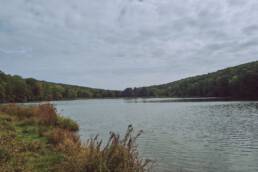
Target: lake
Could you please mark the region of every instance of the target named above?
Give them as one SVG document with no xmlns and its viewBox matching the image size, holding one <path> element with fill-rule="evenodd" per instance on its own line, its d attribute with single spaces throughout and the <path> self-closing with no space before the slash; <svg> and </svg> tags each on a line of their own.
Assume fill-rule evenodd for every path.
<svg viewBox="0 0 258 172">
<path fill-rule="evenodd" d="M 144 132 L 138 140 L 139 148 L 142 157 L 149 158 L 156 161 L 154 171 L 163 172 L 171 172 L 175 171 L 190 172 L 258 172 L 258 102 L 252 101 L 223 101 L 219 100 L 213 101 L 194 100 L 186 101 L 183 99 L 90 99 L 88 100 L 61 101 L 53 102 L 60 113 L 70 117 L 78 122 L 80 126 L 80 132 L 81 138 L 85 140 L 98 134 L 105 140 L 109 135 L 109 130 L 123 134 L 129 124 L 133 124 L 135 130 L 143 130 Z"/>
</svg>

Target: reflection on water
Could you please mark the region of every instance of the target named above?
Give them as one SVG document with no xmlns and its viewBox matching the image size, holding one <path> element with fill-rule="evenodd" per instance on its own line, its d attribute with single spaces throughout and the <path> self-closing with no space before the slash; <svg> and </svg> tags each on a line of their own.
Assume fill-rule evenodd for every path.
<svg viewBox="0 0 258 172">
<path fill-rule="evenodd" d="M 258 106 L 256 102 L 204 101 L 199 101 L 185 102 L 181 100 L 174 102 L 169 99 L 138 99 L 134 100 L 114 99 L 94 99 L 90 100 L 83 100 L 54 102 L 60 112 L 65 114 L 78 121 L 81 127 L 80 132 L 82 138 L 86 139 L 97 134 L 106 139 L 110 130 L 120 133 L 126 129 L 129 124 L 133 124 L 136 129 L 143 129 L 144 133 L 138 141 L 142 156 L 156 160 L 157 164 L 154 170 L 163 172 L 167 171 L 216 172 L 258 172 Z"/>
<path fill-rule="evenodd" d="M 128 103 L 160 103 L 177 102 L 207 102 L 224 101 L 232 101 L 232 99 L 231 98 L 227 98 L 211 97 L 207 97 L 205 98 L 147 98 L 149 99 L 143 98 L 139 98 L 135 99 L 131 98 L 125 99 L 123 100 L 127 102 Z"/>
</svg>

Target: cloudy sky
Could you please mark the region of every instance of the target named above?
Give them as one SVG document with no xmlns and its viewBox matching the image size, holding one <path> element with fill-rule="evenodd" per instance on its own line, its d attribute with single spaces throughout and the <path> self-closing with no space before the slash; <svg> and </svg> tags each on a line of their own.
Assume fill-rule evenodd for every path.
<svg viewBox="0 0 258 172">
<path fill-rule="evenodd" d="M 123 89 L 127 87 L 149 85 L 170 82 L 188 76 L 205 73 L 246 62 L 258 60 L 258 0 L 252 0 L 73 0 L 0 0 L 0 70 L 10 74 L 18 74 L 25 77 L 33 77 L 44 80 L 95 87 L 114 89 Z"/>
</svg>

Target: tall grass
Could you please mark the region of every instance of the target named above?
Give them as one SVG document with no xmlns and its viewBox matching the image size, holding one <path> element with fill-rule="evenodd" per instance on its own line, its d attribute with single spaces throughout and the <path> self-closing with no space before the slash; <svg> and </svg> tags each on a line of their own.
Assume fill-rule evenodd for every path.
<svg viewBox="0 0 258 172">
<path fill-rule="evenodd" d="M 43 125 L 47 125 L 61 128 L 73 131 L 78 131 L 79 127 L 77 123 L 70 119 L 59 115 L 56 110 L 56 109 L 52 104 L 46 103 L 47 104 L 43 104 L 28 106 L 23 106 L 15 104 L 1 105 L 0 108 L 0 112 L 5 113 L 11 116 L 18 118 L 18 120 L 28 122 L 34 122 Z"/>
<path fill-rule="evenodd" d="M 130 125 L 127 130 L 126 134 L 122 137 L 118 134 L 111 132 L 108 141 L 104 144 L 102 140 L 97 137 L 92 138 L 85 142 L 81 141 L 76 131 L 79 129 L 77 123 L 70 119 L 58 115 L 53 105 L 49 104 L 43 104 L 31 106 L 21 106 L 12 104 L 8 105 L 0 106 L 0 122 L 6 125 L 2 125 L 1 129 L 5 130 L 4 134 L 0 132 L 0 171 L 3 169 L 13 169 L 9 171 L 15 169 L 19 169 L 24 171 L 33 169 L 32 166 L 36 164 L 30 163 L 30 168 L 25 168 L 26 159 L 31 159 L 32 157 L 28 158 L 27 156 L 34 152 L 57 152 L 55 153 L 60 155 L 56 157 L 51 155 L 45 163 L 51 164 L 47 171 L 62 172 L 139 172 L 150 171 L 152 163 L 153 161 L 141 159 L 138 152 L 136 141 L 143 131 L 134 132 L 133 127 Z M 19 164 L 10 165 L 9 161 L 13 162 L 12 157 L 22 157 Z M 12 132 L 11 134 L 9 133 L 8 124 Z M 46 157 L 47 153 L 40 156 Z M 20 127 L 22 131 L 16 129 Z M 45 171 L 43 169 L 36 171 Z M 9 142 L 12 144 L 5 145 Z M 19 150 L 17 152 L 12 150 Z"/>
<path fill-rule="evenodd" d="M 66 117 L 61 116 L 57 116 L 57 118 L 56 125 L 60 127 L 61 128 L 66 129 L 72 131 L 78 131 L 79 129 L 79 127 L 77 123 L 71 119 Z"/>
<path fill-rule="evenodd" d="M 117 172 L 139 172 L 150 171 L 152 163 L 153 164 L 151 160 L 145 160 L 140 158 L 137 150 L 136 139 L 140 136 L 141 132 L 134 134 L 132 126 L 129 126 L 127 131 L 124 137 L 120 137 L 120 135 L 112 132 L 110 133 L 110 137 L 107 143 L 105 144 L 97 137 L 90 139 L 85 143 L 83 144 L 77 141 L 70 137 L 64 139 L 62 143 L 58 145 L 58 149 L 66 153 L 65 161 L 57 168 L 64 170 L 68 172 L 76 171 L 85 172 L 110 172 L 108 171 Z"/>
</svg>

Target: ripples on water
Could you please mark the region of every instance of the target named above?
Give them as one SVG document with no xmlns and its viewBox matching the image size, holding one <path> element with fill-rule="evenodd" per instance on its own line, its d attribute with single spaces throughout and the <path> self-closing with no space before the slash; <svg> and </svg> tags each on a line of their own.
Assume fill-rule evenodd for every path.
<svg viewBox="0 0 258 172">
<path fill-rule="evenodd" d="M 173 171 L 192 172 L 258 172 L 258 106 L 257 102 L 249 102 L 211 101 L 207 102 L 203 101 L 186 101 L 175 101 L 175 99 L 138 99 L 134 100 L 114 99 L 93 99 L 91 100 L 83 100 L 54 102 L 60 112 L 77 120 L 81 127 L 80 133 L 84 140 L 99 133 L 102 138 L 107 138 L 110 130 L 120 133 L 126 129 L 129 124 L 133 124 L 136 129 L 143 129 L 144 133 L 138 140 L 140 151 L 142 156 L 153 159 L 157 161 L 154 171 L 167 172 Z"/>
</svg>

